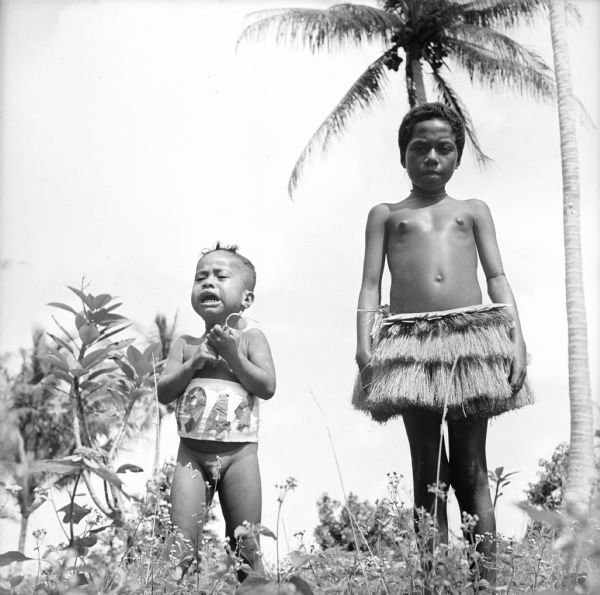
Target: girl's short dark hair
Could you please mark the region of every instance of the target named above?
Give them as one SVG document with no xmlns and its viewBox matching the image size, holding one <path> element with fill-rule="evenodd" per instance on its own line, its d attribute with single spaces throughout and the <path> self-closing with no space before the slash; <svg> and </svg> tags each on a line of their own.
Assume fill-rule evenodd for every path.
<svg viewBox="0 0 600 595">
<path fill-rule="evenodd" d="M 420 122 L 435 119 L 439 119 L 447 122 L 450 126 L 454 134 L 458 152 L 458 160 L 460 161 L 463 152 L 465 141 L 465 130 L 464 121 L 455 110 L 439 102 L 432 102 L 417 106 L 409 111 L 404 117 L 400 125 L 398 135 L 398 144 L 400 149 L 401 161 L 404 165 L 406 150 L 412 136 L 415 125 Z"/>
</svg>

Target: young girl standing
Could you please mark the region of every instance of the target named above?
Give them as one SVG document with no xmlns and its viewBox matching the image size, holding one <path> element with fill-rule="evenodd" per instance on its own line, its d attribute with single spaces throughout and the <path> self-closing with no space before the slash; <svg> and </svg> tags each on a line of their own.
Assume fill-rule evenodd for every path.
<svg viewBox="0 0 600 595">
<path fill-rule="evenodd" d="M 452 485 L 462 512 L 478 517 L 473 533 L 487 536 L 477 546 L 490 565 L 495 549 L 495 517 L 489 489 L 485 449 L 488 418 L 533 402 L 533 397 L 524 382 L 526 374 L 526 352 L 515 301 L 504 271 L 490 211 L 481 199 L 458 200 L 447 195 L 446 185 L 459 165 L 465 141 L 464 124 L 456 112 L 437 102 L 414 107 L 404 118 L 398 131 L 401 162 L 413 184 L 409 197 L 395 204 L 381 204 L 372 208 L 367 219 L 363 276 L 358 305 L 356 357 L 360 372 L 353 400 L 355 407 L 368 411 L 377 422 L 399 415 L 403 418 L 411 450 L 415 508 L 435 512 L 440 541 L 447 542 L 448 524 L 445 504 L 436 505 L 436 493 L 428 488 L 433 484 L 445 490 Z M 381 279 L 386 258 L 391 276 L 390 310 L 380 308 Z M 482 305 L 482 295 L 477 278 L 478 257 L 483 268 L 492 305 Z M 440 428 L 445 411 L 448 417 L 449 458 L 441 441 Z M 493 583 L 496 575 L 491 567 L 482 569 L 482 577 Z"/>
</svg>

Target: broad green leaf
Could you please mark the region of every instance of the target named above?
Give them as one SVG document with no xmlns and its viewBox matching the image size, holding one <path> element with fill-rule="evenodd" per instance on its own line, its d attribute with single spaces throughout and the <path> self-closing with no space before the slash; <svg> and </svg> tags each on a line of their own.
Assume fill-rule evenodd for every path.
<svg viewBox="0 0 600 595">
<path fill-rule="evenodd" d="M 33 560 L 18 551 L 8 551 L 0 554 L 0 566 L 5 566 L 14 562 L 20 562 L 28 560 Z"/>
<path fill-rule="evenodd" d="M 88 374 L 88 370 L 78 367 L 74 367 L 69 370 L 70 374 L 72 374 L 75 378 L 79 378 L 87 374 Z"/>
<path fill-rule="evenodd" d="M 70 290 L 76 294 L 88 307 L 92 308 L 93 301 L 94 297 L 90 294 L 87 295 L 80 290 L 70 286 L 67 286 Z"/>
<path fill-rule="evenodd" d="M 97 535 L 88 535 L 83 537 L 76 537 L 73 541 L 73 545 L 78 549 L 91 547 L 97 543 L 98 539 Z"/>
<path fill-rule="evenodd" d="M 73 378 L 72 376 L 60 369 L 55 369 L 52 371 L 52 375 L 56 378 L 60 379 L 70 384 L 72 384 Z"/>
<path fill-rule="evenodd" d="M 101 320 L 97 322 L 107 330 L 112 327 L 128 319 L 124 316 L 119 315 L 110 313 L 112 314 L 106 314 L 102 316 Z"/>
<path fill-rule="evenodd" d="M 114 322 L 124 320 L 128 319 L 124 316 L 119 314 L 113 313 L 109 313 L 105 316 L 104 321 Z"/>
<path fill-rule="evenodd" d="M 131 344 L 127 349 L 127 357 L 130 363 L 134 365 L 138 362 L 143 360 L 141 352 L 135 347 Z"/>
<path fill-rule="evenodd" d="M 77 329 L 78 329 L 87 324 L 88 322 L 87 318 L 81 313 L 78 313 L 75 318 L 75 324 Z"/>
<path fill-rule="evenodd" d="M 12 577 L 10 580 L 10 584 L 11 588 L 14 588 L 18 586 L 22 581 L 24 577 L 23 575 L 19 575 Z"/>
<path fill-rule="evenodd" d="M 145 360 L 140 360 L 134 364 L 135 369 L 137 374 L 141 378 L 145 376 L 153 371 L 153 367 L 151 363 Z"/>
<path fill-rule="evenodd" d="M 93 325 L 85 324 L 78 329 L 79 335 L 84 344 L 89 344 L 96 340 L 99 336 L 99 332 L 97 328 Z"/>
<path fill-rule="evenodd" d="M 67 311 L 77 316 L 77 312 L 70 306 L 66 304 L 58 302 L 50 302 L 46 305 L 53 307 L 62 309 Z"/>
<path fill-rule="evenodd" d="M 63 523 L 72 523 L 77 524 L 86 516 L 91 512 L 91 509 L 80 506 L 74 502 L 66 505 L 59 509 L 58 508 L 58 512 L 65 512 L 64 516 L 62 520 Z"/>
<path fill-rule="evenodd" d="M 74 456 L 61 459 L 51 460 L 51 459 L 34 462 L 29 468 L 29 473 L 52 473 L 60 475 L 67 475 L 77 472 L 83 468 L 83 464 L 81 456 L 76 455 Z"/>
<path fill-rule="evenodd" d="M 116 351 L 124 348 L 134 343 L 135 339 L 131 338 L 130 339 L 126 339 L 118 341 L 111 343 L 111 345 L 112 349 Z"/>
<path fill-rule="evenodd" d="M 50 345 L 46 346 L 47 352 L 53 355 L 63 362 L 68 365 L 68 362 L 69 356 L 73 354 L 70 352 L 65 356 L 59 349 L 53 346 Z"/>
<path fill-rule="evenodd" d="M 69 370 L 69 365 L 64 358 L 59 358 L 53 354 L 48 354 L 39 357 L 39 359 L 48 363 L 53 366 L 58 368 L 66 372 L 70 371 Z"/>
<path fill-rule="evenodd" d="M 128 471 L 135 473 L 143 472 L 143 468 L 140 467 L 134 464 L 123 464 L 117 469 L 116 473 L 122 473 Z"/>
<path fill-rule="evenodd" d="M 265 525 L 259 524 L 257 526 L 258 530 L 259 528 L 259 533 L 275 540 L 277 539 L 275 534 L 267 527 Z"/>
<path fill-rule="evenodd" d="M 87 379 L 87 381 L 90 381 L 97 377 L 101 375 L 109 374 L 118 368 L 115 366 L 110 366 L 112 367 L 108 367 L 95 370 L 91 373 Z"/>
<path fill-rule="evenodd" d="M 107 310 L 105 311 L 110 312 L 118 308 L 123 305 L 122 302 L 118 302 L 113 304 L 112 304 L 105 309 Z"/>
<path fill-rule="evenodd" d="M 87 462 L 86 468 L 108 482 L 120 488 L 122 487 L 123 481 L 112 471 L 106 467 L 102 465 L 93 466 L 88 459 L 85 459 L 86 464 Z"/>
<path fill-rule="evenodd" d="M 108 294 L 100 294 L 94 298 L 93 303 L 94 304 L 90 307 L 94 310 L 98 310 L 102 308 L 108 304 L 112 300 L 112 296 Z"/>
<path fill-rule="evenodd" d="M 158 362 L 161 358 L 161 350 L 162 348 L 160 343 L 156 342 L 150 345 L 146 348 L 142 354 L 142 357 L 146 360 L 150 362 Z"/>
<path fill-rule="evenodd" d="M 123 314 L 118 314 L 114 312 L 110 312 L 106 317 L 107 320 L 115 321 L 116 320 L 127 320 L 127 317 L 122 315 Z"/>
<path fill-rule="evenodd" d="M 104 358 L 112 351 L 111 347 L 105 347 L 94 351 L 89 353 L 85 356 L 81 362 L 82 367 L 88 368 L 95 364 L 99 361 Z"/>
<path fill-rule="evenodd" d="M 47 335 L 51 338 L 58 344 L 69 351 L 73 356 L 74 354 L 73 348 L 67 343 L 67 342 L 51 333 L 47 332 Z"/>
<path fill-rule="evenodd" d="M 125 362 L 119 359 L 115 359 L 114 361 L 125 374 L 129 379 L 133 381 L 135 378 L 135 371 Z"/>
<path fill-rule="evenodd" d="M 119 328 L 109 331 L 111 332 L 106 332 L 105 333 L 106 329 L 102 331 L 100 335 L 102 339 L 107 339 L 107 338 L 115 335 L 132 326 L 132 322 Z"/>
</svg>

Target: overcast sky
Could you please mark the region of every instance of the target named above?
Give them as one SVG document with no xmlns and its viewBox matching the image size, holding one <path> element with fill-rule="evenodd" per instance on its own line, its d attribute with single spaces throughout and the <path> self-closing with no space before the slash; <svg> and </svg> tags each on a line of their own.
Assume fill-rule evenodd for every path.
<svg viewBox="0 0 600 595">
<path fill-rule="evenodd" d="M 29 346 L 34 325 L 52 326 L 47 301 L 75 302 L 65 285 L 78 285 L 84 275 L 92 293 L 108 292 L 120 296 L 139 336 L 148 336 L 155 313 L 178 314 L 179 332 L 202 333 L 202 325 L 188 303 L 195 263 L 200 251 L 218 240 L 235 243 L 258 267 L 257 299 L 248 314 L 260 322 L 271 343 L 278 374 L 277 396 L 261 408 L 260 456 L 264 490 L 264 524 L 275 528 L 276 484 L 293 475 L 300 483 L 284 506 L 286 534 L 305 529 L 309 535 L 316 522 L 316 500 L 324 490 L 340 500 L 342 493 L 324 422 L 311 395 L 319 401 L 332 434 L 346 489 L 372 501 L 385 496 L 386 472 L 400 472 L 407 499 L 411 488 L 410 457 L 401 420 L 380 426 L 350 408 L 355 346 L 354 320 L 361 273 L 365 220 L 372 204 L 403 199 L 411 186 L 400 165 L 395 137 L 407 104 L 401 77 L 391 77 L 385 102 L 357 119 L 325 156 L 310 162 L 293 203 L 286 194 L 288 174 L 309 136 L 381 48 L 348 49 L 315 57 L 266 43 L 234 47 L 246 14 L 261 7 L 311 5 L 306 2 L 160 1 L 2 0 L 2 155 L 0 352 Z M 529 374 L 537 395 L 537 405 L 492 421 L 488 441 L 488 465 L 519 472 L 505 493 L 498 512 L 500 531 L 518 534 L 524 523 L 511 504 L 523 498 L 523 488 L 535 478 L 539 457 L 548 457 L 569 432 L 560 160 L 556 109 L 501 90 L 475 89 L 457 68 L 450 79 L 469 107 L 483 148 L 495 161 L 486 171 L 478 169 L 470 152 L 447 188 L 453 197 L 485 199 L 494 214 L 505 269 L 519 305 L 524 333 L 532 358 Z M 583 235 L 591 362 L 598 362 L 598 245 L 599 147 L 597 131 L 579 128 Z M 575 91 L 594 121 L 598 123 L 599 4 L 591 0 L 577 3 L 584 21 L 568 30 Z M 551 59 L 548 23 L 541 19 L 536 27 L 518 32 L 518 39 Z M 123 459 L 149 466 L 152 443 L 141 441 Z M 178 443 L 172 419 L 161 456 L 174 457 Z M 0 547 L 16 546 L 15 528 L 2 532 Z M 598 394 L 598 373 L 593 365 L 593 387 Z M 32 529 L 45 523 L 38 515 Z"/>
</svg>

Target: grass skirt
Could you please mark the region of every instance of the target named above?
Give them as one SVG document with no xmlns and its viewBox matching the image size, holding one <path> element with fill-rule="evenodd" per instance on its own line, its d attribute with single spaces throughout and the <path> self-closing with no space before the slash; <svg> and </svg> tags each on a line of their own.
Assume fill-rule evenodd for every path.
<svg viewBox="0 0 600 595">
<path fill-rule="evenodd" d="M 372 331 L 373 351 L 371 363 L 356 380 L 352 402 L 355 408 L 369 412 L 376 421 L 382 422 L 402 414 L 404 409 L 419 407 L 442 413 L 447 398 L 448 418 L 488 418 L 533 403 L 533 395 L 527 383 L 514 395 L 509 380 L 513 349 L 510 332 L 514 322 L 507 305 L 491 304 L 444 311 L 389 316 L 384 308 L 376 312 Z"/>
</svg>

